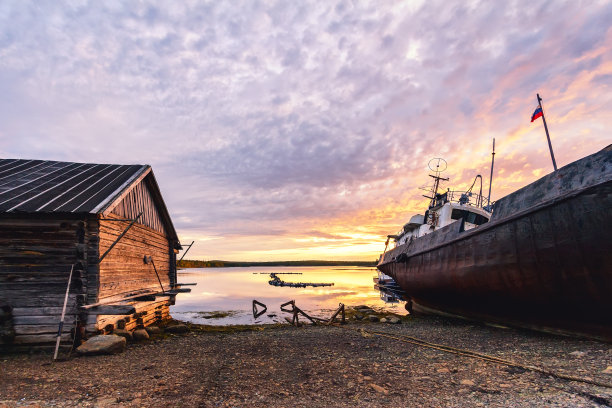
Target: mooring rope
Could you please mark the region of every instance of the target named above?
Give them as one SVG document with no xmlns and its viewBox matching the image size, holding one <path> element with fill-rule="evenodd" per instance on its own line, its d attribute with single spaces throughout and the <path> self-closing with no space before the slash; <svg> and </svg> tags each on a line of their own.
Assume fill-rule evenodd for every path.
<svg viewBox="0 0 612 408">
<path fill-rule="evenodd" d="M 560 373 L 547 369 L 531 365 L 527 365 L 469 350 L 456 348 L 454 347 L 430 342 L 410 336 L 377 331 L 353 328 L 339 325 L 334 326 L 349 330 L 380 336 L 408 343 L 419 346 L 459 355 L 476 359 L 523 369 L 527 371 L 537 372 L 543 374 L 559 379 L 564 380 L 584 383 L 606 388 L 612 389 L 612 384 L 581 377 L 574 376 Z"/>
</svg>

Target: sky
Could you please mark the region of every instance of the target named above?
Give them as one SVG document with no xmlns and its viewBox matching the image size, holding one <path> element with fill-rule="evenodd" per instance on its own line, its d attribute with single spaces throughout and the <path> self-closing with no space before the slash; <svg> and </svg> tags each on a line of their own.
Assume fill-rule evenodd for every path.
<svg viewBox="0 0 612 408">
<path fill-rule="evenodd" d="M 499 198 L 553 171 L 542 121 L 529 122 L 541 94 L 557 162 L 560 167 L 612 144 L 612 3 L 608 1 L 301 1 L 34 1 L 0 1 L 0 157 L 84 162 L 151 165 L 182 243 L 196 241 L 187 258 L 259 261 L 316 259 L 373 260 L 383 251 L 386 235 L 396 232 L 414 214 L 423 213 L 428 203 L 421 188 L 429 182 L 428 161 L 443 157 L 449 166 L 442 175 L 451 178 L 445 187 L 464 191 L 480 173 L 488 192 L 492 139 L 497 143 L 491 200 Z"/>
</svg>

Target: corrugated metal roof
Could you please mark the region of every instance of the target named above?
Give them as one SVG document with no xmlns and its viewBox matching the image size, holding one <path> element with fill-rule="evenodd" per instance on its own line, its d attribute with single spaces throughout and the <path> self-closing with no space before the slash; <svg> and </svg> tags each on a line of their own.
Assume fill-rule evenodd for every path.
<svg viewBox="0 0 612 408">
<path fill-rule="evenodd" d="M 0 212 L 19 212 L 50 213 L 54 212 L 91 213 L 99 213 L 105 208 L 104 204 L 109 203 L 131 184 L 129 182 L 148 169 L 148 165 L 128 165 L 94 164 L 36 160 L 6 159 L 0 159 Z"/>
</svg>

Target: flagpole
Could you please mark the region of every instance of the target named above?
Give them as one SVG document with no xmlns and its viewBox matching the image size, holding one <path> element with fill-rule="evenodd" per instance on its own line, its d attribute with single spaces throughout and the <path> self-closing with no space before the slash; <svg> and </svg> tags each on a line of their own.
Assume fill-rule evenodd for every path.
<svg viewBox="0 0 612 408">
<path fill-rule="evenodd" d="M 549 148 L 552 160 L 553 166 L 555 171 L 557 171 L 557 167 L 550 138 L 544 114 L 541 102 L 543 101 L 538 92 L 537 97 L 537 98 L 539 106 L 542 111 L 542 117 L 545 130 L 547 138 Z"/>
<path fill-rule="evenodd" d="M 491 169 L 490 178 L 489 191 L 488 195 L 487 206 L 489 206 L 491 205 L 490 200 L 491 196 L 491 192 L 493 176 L 494 161 L 495 151 L 495 138 L 493 138 L 493 142 L 492 159 Z"/>
</svg>

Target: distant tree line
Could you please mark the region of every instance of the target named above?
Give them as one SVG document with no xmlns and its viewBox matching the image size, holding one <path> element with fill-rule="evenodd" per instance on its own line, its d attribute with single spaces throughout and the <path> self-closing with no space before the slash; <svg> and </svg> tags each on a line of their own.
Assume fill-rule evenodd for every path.
<svg viewBox="0 0 612 408">
<path fill-rule="evenodd" d="M 259 262 L 243 262 L 214 260 L 207 261 L 193 260 L 181 260 L 178 264 L 178 268 L 196 268 L 219 267 L 240 267 L 275 266 L 352 266 L 373 267 L 376 265 L 376 261 L 333 261 L 315 260 L 293 261 L 281 261 Z"/>
</svg>

